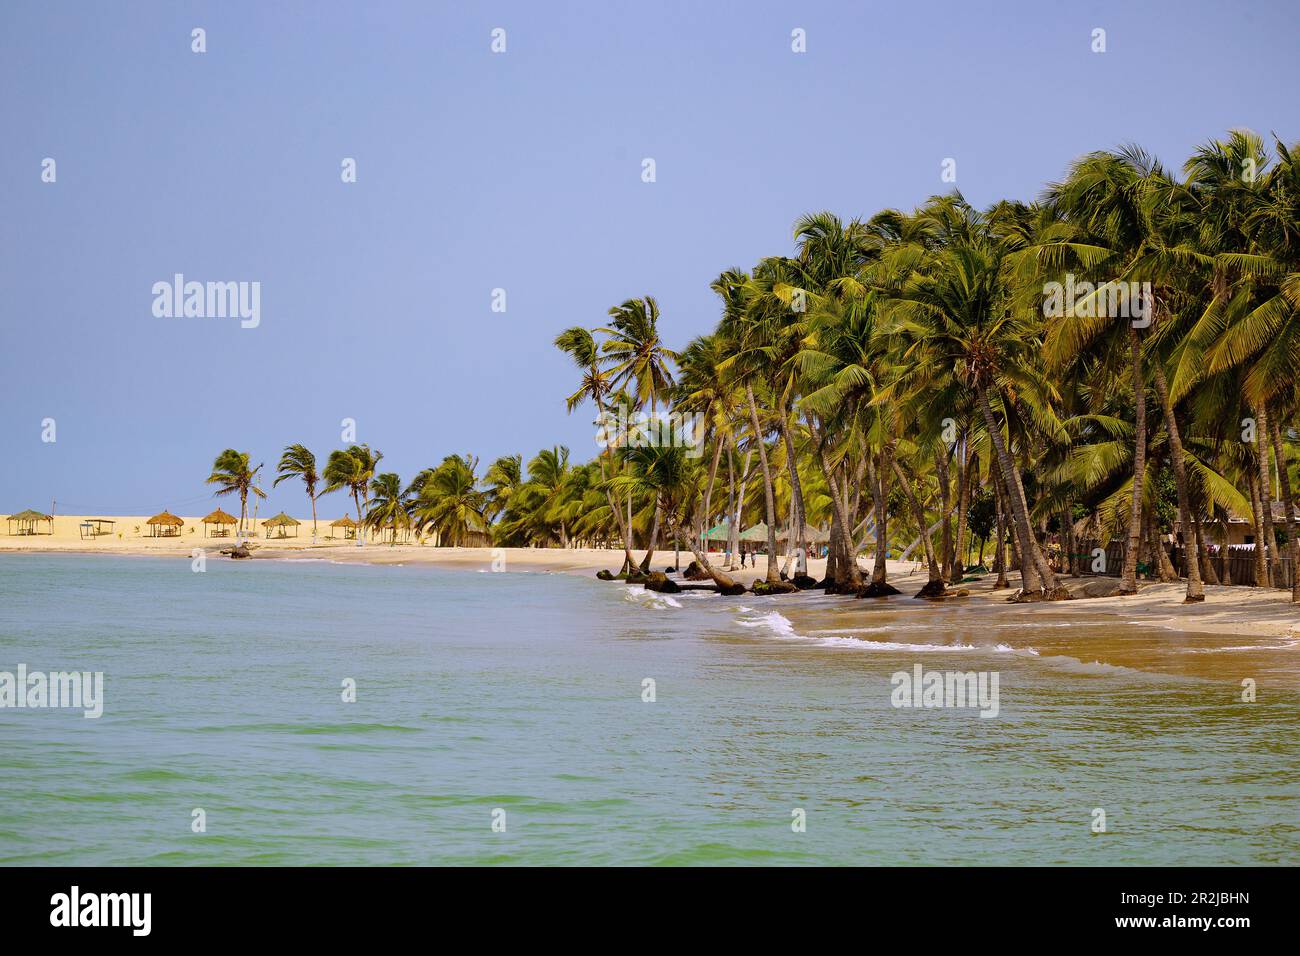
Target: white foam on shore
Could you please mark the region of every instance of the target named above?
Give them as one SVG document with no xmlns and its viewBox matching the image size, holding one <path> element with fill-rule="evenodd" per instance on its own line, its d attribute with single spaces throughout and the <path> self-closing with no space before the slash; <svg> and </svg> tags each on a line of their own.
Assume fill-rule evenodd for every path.
<svg viewBox="0 0 1300 956">
<path fill-rule="evenodd" d="M 1188 648 L 1184 650 L 1189 653 L 1247 652 L 1252 651 L 1270 651 L 1292 649 L 1300 646 L 1300 640 L 1292 640 L 1277 644 L 1265 644 L 1230 646 L 1211 648 Z"/>
<path fill-rule="evenodd" d="M 682 604 L 670 595 L 647 590 L 642 585 L 626 585 L 624 589 L 625 593 L 625 600 L 648 608 L 661 609 L 669 607 L 676 608 L 681 608 Z"/>
<path fill-rule="evenodd" d="M 1038 656 L 1038 652 L 1033 648 L 1015 648 L 1005 644 L 989 645 L 919 643 L 869 640 L 856 637 L 818 636 L 811 635 L 856 634 L 871 632 L 886 632 L 905 628 L 875 627 L 814 630 L 808 635 L 797 633 L 789 619 L 774 611 L 747 619 L 737 619 L 735 623 L 746 628 L 764 628 L 782 639 L 794 639 L 808 641 L 822 646 L 854 648 L 858 650 L 921 653 L 967 652 L 1004 653 Z"/>
</svg>

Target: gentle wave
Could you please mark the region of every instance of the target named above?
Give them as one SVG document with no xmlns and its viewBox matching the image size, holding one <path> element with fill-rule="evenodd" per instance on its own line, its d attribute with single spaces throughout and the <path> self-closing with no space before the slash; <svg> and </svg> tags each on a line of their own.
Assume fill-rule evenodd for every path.
<svg viewBox="0 0 1300 956">
<path fill-rule="evenodd" d="M 765 628 L 782 638 L 806 640 L 822 646 L 835 647 L 849 647 L 862 650 L 917 652 L 955 652 L 982 651 L 988 653 L 1011 653 L 1038 657 L 1038 651 L 1031 647 L 1015 648 L 1005 644 L 987 645 L 919 643 L 869 640 L 855 637 L 810 636 L 816 634 L 853 634 L 907 629 L 883 626 L 873 627 L 814 630 L 808 635 L 798 633 L 790 621 L 778 612 L 770 612 L 747 620 L 738 618 L 735 623 L 748 628 Z"/>
</svg>

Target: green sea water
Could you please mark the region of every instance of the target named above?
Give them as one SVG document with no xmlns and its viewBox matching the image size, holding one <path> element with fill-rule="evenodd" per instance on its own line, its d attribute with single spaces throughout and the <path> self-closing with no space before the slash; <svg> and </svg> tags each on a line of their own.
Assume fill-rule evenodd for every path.
<svg viewBox="0 0 1300 956">
<path fill-rule="evenodd" d="M 1295 644 L 1086 622 L 1060 611 L 1007 624 L 1006 614 L 937 605 L 903 613 L 894 605 L 812 595 L 777 598 L 659 595 L 563 574 L 497 573 L 307 561 L 211 561 L 195 574 L 188 559 L 0 554 L 0 669 L 103 671 L 105 704 L 99 720 L 70 709 L 0 709 L 0 863 L 12 865 L 735 864 L 1294 864 L 1300 857 L 1300 716 Z M 890 675 L 915 666 L 999 673 L 999 715 L 985 720 L 973 709 L 892 707 Z M 1258 701 L 1241 702 L 1241 679 L 1258 680 Z M 194 810 L 204 810 L 207 832 L 193 832 Z M 356 702 L 341 699 L 347 679 L 356 682 Z M 1097 808 L 1105 811 L 1106 832 L 1094 832 Z M 791 828 L 801 809 L 807 829 Z"/>
</svg>

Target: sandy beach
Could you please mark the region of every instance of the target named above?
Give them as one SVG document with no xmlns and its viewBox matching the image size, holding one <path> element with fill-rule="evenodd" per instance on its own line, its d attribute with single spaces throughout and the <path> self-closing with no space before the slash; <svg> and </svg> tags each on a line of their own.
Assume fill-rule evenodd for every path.
<svg viewBox="0 0 1300 956">
<path fill-rule="evenodd" d="M 1279 589 L 1208 586 L 1204 604 L 1183 605 L 1184 583 L 1142 583 L 1138 595 L 1074 600 L 1066 603 L 1011 605 L 1004 602 L 1011 590 L 994 590 L 995 576 L 989 575 L 965 585 L 971 596 L 947 600 L 980 606 L 991 624 L 1065 620 L 1138 623 L 1197 633 L 1290 638 L 1300 633 L 1300 608 L 1289 601 L 1289 592 Z M 250 539 L 255 559 L 302 560 L 398 565 L 420 563 L 468 570 L 573 574 L 593 577 L 599 569 L 618 569 L 624 553 L 607 549 L 517 548 L 456 548 L 427 545 L 389 545 L 368 539 L 360 548 L 355 540 L 328 537 L 333 516 L 318 521 L 318 542 L 311 544 L 310 518 L 303 521 L 298 537 Z M 147 516 L 115 516 L 115 532 L 92 539 L 82 539 L 80 527 L 90 516 L 55 516 L 52 534 L 0 536 L 0 553 L 53 552 L 191 557 L 194 549 L 202 549 L 210 559 L 225 560 L 218 552 L 233 545 L 235 537 L 205 537 L 199 517 L 181 516 L 185 523 L 178 536 L 148 537 Z M 888 561 L 889 579 L 903 594 L 888 601 L 892 609 L 923 615 L 934 607 L 929 602 L 910 599 L 927 579 L 922 563 Z M 759 556 L 758 565 L 728 572 L 747 586 L 765 573 L 766 557 Z M 652 568 L 662 570 L 674 564 L 672 550 L 656 552 Z M 853 598 L 826 596 L 827 605 L 852 607 Z M 824 560 L 810 560 L 808 573 L 820 578 L 824 572 Z M 683 567 L 692 559 L 689 551 L 680 552 Z M 1089 580 L 1066 578 L 1067 583 Z"/>
</svg>

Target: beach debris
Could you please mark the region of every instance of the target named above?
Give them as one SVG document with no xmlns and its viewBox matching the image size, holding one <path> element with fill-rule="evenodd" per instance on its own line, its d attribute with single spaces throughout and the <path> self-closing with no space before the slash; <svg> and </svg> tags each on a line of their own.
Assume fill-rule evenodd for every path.
<svg viewBox="0 0 1300 956">
<path fill-rule="evenodd" d="M 223 549 L 218 553 L 228 556 L 233 559 L 244 559 L 251 558 L 251 550 L 245 545 L 242 544 L 228 549 Z"/>
<path fill-rule="evenodd" d="M 1074 596 L 1066 586 L 1058 586 L 1052 589 L 1041 589 L 1028 591 L 1022 588 L 1018 589 L 1006 598 L 1007 603 L 1028 603 L 1052 601 L 1071 600 Z"/>
<path fill-rule="evenodd" d="M 652 572 L 644 577 L 643 586 L 649 591 L 672 594 L 681 592 L 681 588 L 677 583 L 668 578 L 664 572 Z"/>
<path fill-rule="evenodd" d="M 871 582 L 857 592 L 856 596 L 860 598 L 882 598 L 900 594 L 900 590 L 885 582 Z"/>
<path fill-rule="evenodd" d="M 770 582 L 760 579 L 754 581 L 750 591 L 756 595 L 774 595 L 798 592 L 799 588 L 794 584 L 788 581 Z"/>
<path fill-rule="evenodd" d="M 710 579 L 710 575 L 702 569 L 697 561 L 692 560 L 688 565 L 684 574 L 685 580 L 692 581 L 706 580 Z"/>
</svg>

